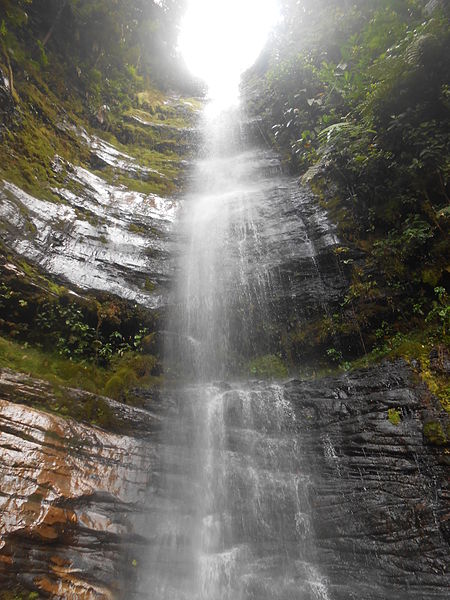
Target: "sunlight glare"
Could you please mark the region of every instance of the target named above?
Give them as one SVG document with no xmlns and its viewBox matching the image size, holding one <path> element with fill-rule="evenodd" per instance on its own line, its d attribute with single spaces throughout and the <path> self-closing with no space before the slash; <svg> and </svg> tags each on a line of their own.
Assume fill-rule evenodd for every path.
<svg viewBox="0 0 450 600">
<path fill-rule="evenodd" d="M 182 23 L 179 44 L 180 49 L 189 69 L 197 76 L 203 79 L 207 84 L 211 98 L 224 104 L 231 104 L 237 99 L 240 76 L 245 69 L 251 66 L 261 51 L 271 29 L 278 20 L 277 0 L 188 0 L 187 11 Z"/>
</svg>

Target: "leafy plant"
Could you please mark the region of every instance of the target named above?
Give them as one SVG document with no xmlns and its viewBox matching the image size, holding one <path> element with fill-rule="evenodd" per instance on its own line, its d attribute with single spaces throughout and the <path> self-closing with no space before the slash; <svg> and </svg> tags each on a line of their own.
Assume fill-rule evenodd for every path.
<svg viewBox="0 0 450 600">
<path fill-rule="evenodd" d="M 399 425 L 401 421 L 401 414 L 399 410 L 394 408 L 389 408 L 388 411 L 388 419 L 391 424 L 395 426 Z"/>
<path fill-rule="evenodd" d="M 445 288 L 443 287 L 435 287 L 434 290 L 436 298 L 432 304 L 432 308 L 426 317 L 425 321 L 428 323 L 437 321 L 442 328 L 442 332 L 444 336 L 450 328 L 450 306 L 449 297 Z"/>
</svg>

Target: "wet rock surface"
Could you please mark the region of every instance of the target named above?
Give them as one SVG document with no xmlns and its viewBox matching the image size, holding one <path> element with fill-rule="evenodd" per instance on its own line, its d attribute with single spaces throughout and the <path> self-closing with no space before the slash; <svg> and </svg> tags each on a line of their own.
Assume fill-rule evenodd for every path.
<svg viewBox="0 0 450 600">
<path fill-rule="evenodd" d="M 177 195 L 190 168 L 189 159 L 197 142 L 195 126 L 197 109 L 186 102 L 171 97 L 163 104 L 178 124 L 185 122 L 193 127 L 166 128 L 148 139 L 141 136 L 138 126 L 129 134 L 132 138 L 119 141 L 126 119 L 120 124 L 117 136 L 103 134 L 117 145 L 65 119 L 54 124 L 62 138 L 71 140 L 73 147 L 72 163 L 56 154 L 49 169 L 49 178 L 54 182 L 50 191 L 46 181 L 42 193 L 36 180 L 29 194 L 11 181 L 0 181 L 0 208 L 3 217 L 0 239 L 7 251 L 33 264 L 44 274 L 77 291 L 107 292 L 151 309 L 157 308 L 165 303 L 170 279 L 173 273 L 173 245 L 172 226 L 178 206 Z M 0 70 L 0 116 L 10 108 L 11 97 L 6 76 Z"/>
<path fill-rule="evenodd" d="M 175 201 L 131 191 L 124 187 L 109 184 L 100 177 L 81 167 L 73 167 L 71 178 L 82 191 L 76 194 L 68 189 L 57 191 L 66 202 L 58 204 L 35 198 L 7 181 L 0 185 L 0 205 L 5 223 L 2 233 L 3 242 L 13 251 L 37 265 L 46 273 L 81 289 L 106 291 L 152 308 L 158 306 L 169 277 L 168 243 L 167 234 L 175 213 Z"/>
<path fill-rule="evenodd" d="M 154 511 L 149 511 L 147 524 L 149 556 L 146 568 L 139 573 L 140 590 L 135 597 L 139 598 L 149 589 L 164 598 L 197 599 L 196 591 L 188 588 L 194 571 L 206 591 L 204 597 L 270 600 L 330 600 L 441 599 L 447 598 L 449 493 L 443 449 L 431 446 L 422 433 L 426 415 L 442 416 L 441 408 L 404 362 L 396 362 L 313 381 L 289 381 L 283 384 L 263 382 L 202 384 L 168 392 L 173 410 L 164 417 L 172 434 L 167 436 L 162 470 L 168 479 L 154 490 Z M 204 544 L 199 566 L 195 562 L 197 533 Z M 389 419 L 390 409 L 399 412 L 399 422 L 395 424 Z M 198 481 L 203 478 L 201 493 L 197 490 Z M 210 427 L 205 435 L 204 418 Z"/>
<path fill-rule="evenodd" d="M 4 369 L 0 378 L 0 502 L 1 508 L 0 531 L 0 589 L 11 589 L 17 584 L 39 592 L 46 597 L 70 599 L 127 598 L 127 588 L 132 585 L 143 540 L 137 522 L 144 509 L 149 488 L 155 475 L 154 463 L 157 446 L 151 440 L 158 425 L 158 418 L 147 411 L 131 408 L 109 400 L 110 407 L 127 434 L 107 431 L 37 410 L 24 404 L 43 403 L 52 392 L 48 384 Z M 65 390 L 83 402 L 90 395 L 78 390 Z"/>
<path fill-rule="evenodd" d="M 299 184 L 298 180 L 283 173 L 279 158 L 272 151 L 259 148 L 239 149 L 238 152 L 200 160 L 192 178 L 201 184 L 198 192 L 195 188 L 186 198 L 179 215 L 179 236 L 180 272 L 174 275 L 175 281 L 183 282 L 183 273 L 190 272 L 189 299 L 192 308 L 202 304 L 214 306 L 214 319 L 206 325 L 208 332 L 201 331 L 208 319 L 208 313 L 200 311 L 198 320 L 182 349 L 180 362 L 194 353 L 189 344 L 210 340 L 212 347 L 202 350 L 206 357 L 227 345 L 250 361 L 255 355 L 276 354 L 289 338 L 289 332 L 332 313 L 342 300 L 348 287 L 348 279 L 336 254 L 339 243 L 335 228 L 308 187 Z M 227 331 L 228 341 L 217 342 L 212 332 L 217 323 L 223 321 L 221 332 Z M 180 283 L 168 301 L 171 309 L 176 313 Z M 168 324 L 175 336 L 186 327 L 172 318 Z M 189 251 L 197 254 L 192 266 L 187 263 Z M 219 361 L 223 364 L 231 358 L 228 354 Z M 185 319 L 184 307 L 180 306 L 181 320 Z M 206 264 L 200 266 L 202 257 L 206 257 Z"/>
<path fill-rule="evenodd" d="M 423 385 L 418 385 L 406 364 L 399 362 L 350 373 L 345 376 L 310 383 L 291 381 L 286 386 L 286 392 L 294 406 L 314 484 L 311 493 L 312 511 L 319 563 L 329 582 L 330 599 L 383 599 L 387 598 L 416 599 L 446 598 L 448 582 L 448 522 L 450 513 L 447 463 L 443 449 L 430 447 L 423 433 L 423 422 L 431 415 L 449 420 L 439 404 Z M 390 409 L 398 412 L 401 420 L 396 425 L 388 418 Z"/>
<path fill-rule="evenodd" d="M 264 401 L 267 384 L 255 382 L 245 385 L 245 393 L 254 406 L 259 451 L 254 459 L 263 469 L 258 479 L 259 493 L 265 494 L 266 483 L 272 491 L 262 504 L 274 520 L 266 519 L 266 528 L 289 519 L 290 511 L 279 512 L 281 499 L 271 505 L 279 477 L 290 491 L 291 483 L 309 481 L 301 492 L 310 515 L 315 541 L 312 551 L 330 600 L 380 600 L 390 597 L 403 599 L 447 598 L 449 492 L 445 479 L 444 450 L 429 445 L 423 435 L 423 420 L 426 415 L 442 416 L 432 396 L 414 380 L 411 370 L 403 363 L 388 364 L 316 381 L 290 381 L 278 387 L 284 399 L 271 416 L 269 403 Z M 164 510 L 161 482 L 161 458 L 165 450 L 161 445 L 160 430 L 177 410 L 177 392 L 168 393 L 163 402 L 147 397 L 151 410 L 135 409 L 109 401 L 123 431 L 107 431 L 27 407 L 52 393 L 48 384 L 5 370 L 0 379 L 0 438 L 1 490 L 0 585 L 6 589 L 18 582 L 51 598 L 141 598 L 148 573 L 145 556 L 155 539 L 156 524 L 163 520 Z M 225 412 L 231 456 L 243 451 L 244 464 L 247 451 L 238 448 L 247 439 L 248 429 L 239 429 L 239 409 L 234 401 Z M 287 411 L 283 418 L 290 434 L 284 439 L 270 434 L 279 417 L 280 406 Z M 292 439 L 301 450 L 301 461 L 283 461 Z M 239 384 L 216 386 L 222 395 L 232 399 Z M 387 415 L 392 407 L 402 416 L 398 426 L 391 423 Z M 68 389 L 68 394 L 78 394 L 81 403 L 88 393 Z M 263 447 L 278 448 L 275 455 L 265 456 Z M 268 470 L 275 459 L 274 480 Z M 284 524 L 298 530 L 298 523 Z M 267 443 L 260 437 L 266 430 Z"/>
</svg>

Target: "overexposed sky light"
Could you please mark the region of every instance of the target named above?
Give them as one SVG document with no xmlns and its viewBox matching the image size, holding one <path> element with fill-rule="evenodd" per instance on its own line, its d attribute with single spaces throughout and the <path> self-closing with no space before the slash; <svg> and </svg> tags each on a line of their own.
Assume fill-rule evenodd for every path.
<svg viewBox="0 0 450 600">
<path fill-rule="evenodd" d="M 209 88 L 209 94 L 214 100 L 218 100 L 223 104 L 232 103 L 237 97 L 240 76 L 244 70 L 252 65 L 262 49 L 270 31 L 276 23 L 279 17 L 277 0 L 188 0 L 188 8 L 182 23 L 179 44 L 180 50 L 190 70 L 205 81 Z"/>
</svg>

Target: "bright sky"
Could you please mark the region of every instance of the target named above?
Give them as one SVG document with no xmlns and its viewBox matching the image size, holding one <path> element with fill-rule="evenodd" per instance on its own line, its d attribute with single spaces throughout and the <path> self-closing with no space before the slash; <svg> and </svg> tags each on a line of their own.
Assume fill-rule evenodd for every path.
<svg viewBox="0 0 450 600">
<path fill-rule="evenodd" d="M 253 64 L 262 49 L 270 31 L 279 18 L 277 0 L 188 0 L 188 9 L 182 24 L 179 46 L 188 66 L 193 73 L 205 80 L 209 87 L 209 93 L 212 98 L 222 104 L 230 104 L 237 99 L 239 79 L 242 72 Z"/>
</svg>

